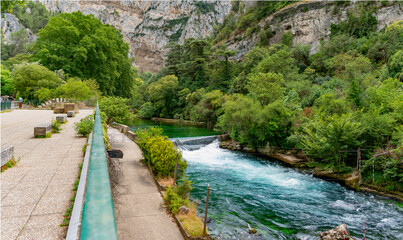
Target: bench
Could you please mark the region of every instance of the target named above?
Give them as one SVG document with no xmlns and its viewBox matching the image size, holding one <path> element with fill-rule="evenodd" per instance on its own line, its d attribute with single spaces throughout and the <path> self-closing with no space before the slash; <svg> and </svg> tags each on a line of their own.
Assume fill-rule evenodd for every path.
<svg viewBox="0 0 403 240">
<path fill-rule="evenodd" d="M 64 113 L 64 108 L 60 107 L 57 107 L 52 110 L 54 110 L 54 114 Z"/>
<path fill-rule="evenodd" d="M 74 111 L 75 113 L 79 113 L 78 109 L 78 105 L 74 103 L 65 103 L 64 106 L 64 112 L 67 113 L 69 111 Z"/>
<path fill-rule="evenodd" d="M 52 129 L 52 124 L 50 123 L 44 123 L 39 125 L 34 128 L 34 135 L 35 137 L 39 136 L 43 136 L 46 137 L 47 133 L 49 133 Z"/>
<path fill-rule="evenodd" d="M 67 117 L 74 117 L 75 116 L 75 112 L 73 111 L 67 111 Z"/>
<path fill-rule="evenodd" d="M 56 121 L 62 123 L 66 122 L 67 120 L 67 114 L 62 114 L 57 116 L 56 117 Z"/>
</svg>

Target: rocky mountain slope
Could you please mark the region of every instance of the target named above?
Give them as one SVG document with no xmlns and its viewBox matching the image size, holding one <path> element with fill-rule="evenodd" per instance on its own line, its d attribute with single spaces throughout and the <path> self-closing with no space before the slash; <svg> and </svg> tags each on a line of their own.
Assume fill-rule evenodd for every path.
<svg viewBox="0 0 403 240">
<path fill-rule="evenodd" d="M 141 72 L 147 71 L 156 72 L 164 65 L 165 46 L 171 41 L 182 43 L 187 38 L 200 38 L 208 36 L 212 33 L 214 25 L 222 23 L 224 19 L 231 11 L 231 2 L 216 0 L 201 1 L 187 0 L 163 1 L 133 0 L 97 1 L 79 0 L 75 1 L 63 0 L 35 0 L 42 2 L 48 10 L 55 12 L 72 12 L 80 10 L 85 14 L 92 14 L 104 23 L 112 25 L 122 32 L 125 39 L 130 45 L 130 55 L 135 59 L 135 63 Z M 227 39 L 223 40 L 230 50 L 236 50 L 237 52 L 233 59 L 240 60 L 255 44 L 259 44 L 259 34 L 266 26 L 270 26 L 272 33 L 268 42 L 271 44 L 280 42 L 282 34 L 286 32 L 291 32 L 293 36 L 293 44 L 307 44 L 311 45 L 311 53 L 317 52 L 320 46 L 320 42 L 329 38 L 331 24 L 336 24 L 346 19 L 348 12 L 353 10 L 357 6 L 355 2 L 340 4 L 327 1 L 310 1 L 296 3 L 282 9 L 262 20 L 258 24 L 258 30 L 251 35 L 247 36 L 246 31 L 232 35 Z M 378 19 L 378 30 L 391 23 L 398 20 L 403 20 L 403 4 L 395 1 L 383 2 L 377 2 L 376 11 L 372 14 Z M 6 13 L 2 23 L 2 30 L 8 40 L 10 35 L 22 26 L 14 16 Z M 253 1 L 244 0 L 242 3 L 246 9 L 255 5 Z M 34 41 L 37 36 L 30 34 L 30 41 Z"/>
<path fill-rule="evenodd" d="M 214 25 L 221 23 L 230 10 L 231 6 L 230 1 L 219 1 L 221 0 L 207 1 L 180 0 L 172 1 L 153 1 L 131 0 L 109 1 L 97 1 L 39 0 L 45 5 L 48 10 L 55 12 L 72 12 L 80 10 L 85 14 L 92 14 L 104 23 L 112 25 L 122 32 L 125 40 L 129 42 L 131 53 L 140 71 L 146 71 L 157 72 L 163 65 L 163 58 L 166 51 L 165 45 L 172 41 L 178 41 L 182 44 L 185 38 L 199 38 L 207 36 L 212 30 Z"/>
<path fill-rule="evenodd" d="M 237 60 L 243 58 L 248 51 L 253 48 L 255 44 L 259 43 L 259 32 L 264 29 L 265 25 L 269 25 L 272 31 L 272 35 L 269 40 L 269 44 L 279 43 L 284 32 L 291 32 L 293 36 L 293 44 L 311 45 L 311 54 L 316 53 L 319 49 L 321 40 L 329 40 L 331 24 L 337 24 L 342 21 L 347 19 L 348 13 L 354 11 L 357 6 L 358 2 L 344 2 L 344 4 L 338 4 L 337 2 L 325 1 L 308 1 L 293 4 L 280 10 L 264 19 L 258 23 L 259 31 L 255 32 L 252 36 L 247 37 L 245 32 L 238 34 L 233 34 L 230 38 L 223 41 L 229 49 L 238 51 L 234 58 Z M 376 2 L 375 12 L 373 14 L 378 21 L 377 30 L 381 29 L 389 24 L 399 20 L 403 20 L 403 4 L 396 1 Z"/>
</svg>

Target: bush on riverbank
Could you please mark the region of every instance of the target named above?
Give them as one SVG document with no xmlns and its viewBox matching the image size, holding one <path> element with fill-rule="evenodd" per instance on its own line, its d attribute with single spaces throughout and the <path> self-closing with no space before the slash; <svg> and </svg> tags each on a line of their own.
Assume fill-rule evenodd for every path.
<svg viewBox="0 0 403 240">
<path fill-rule="evenodd" d="M 166 177 L 170 176 L 173 177 L 175 169 L 177 157 L 178 158 L 177 179 L 179 179 L 184 173 L 187 166 L 187 162 L 183 159 L 181 153 L 176 149 L 174 145 L 166 136 L 162 136 L 162 129 L 153 127 L 148 129 L 140 130 L 136 132 L 139 145 L 142 150 L 144 154 L 145 159 L 151 167 L 154 174 L 158 177 Z"/>
<path fill-rule="evenodd" d="M 100 110 L 106 114 L 107 118 L 107 122 L 110 123 L 113 121 L 120 123 L 128 123 L 134 120 L 134 115 L 131 111 L 129 105 L 130 100 L 126 98 L 116 97 L 105 97 L 100 100 L 99 106 Z"/>
</svg>

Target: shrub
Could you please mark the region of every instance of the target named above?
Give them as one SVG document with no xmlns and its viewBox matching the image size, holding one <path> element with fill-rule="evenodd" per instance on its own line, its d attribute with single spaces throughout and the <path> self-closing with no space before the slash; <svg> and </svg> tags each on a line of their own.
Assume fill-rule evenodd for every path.
<svg viewBox="0 0 403 240">
<path fill-rule="evenodd" d="M 128 105 L 130 101 L 130 100 L 126 98 L 116 97 L 106 97 L 101 100 L 99 104 L 100 110 L 106 114 L 108 119 L 108 123 L 113 121 L 121 123 L 126 123 L 132 121 L 134 118 L 134 116 L 130 109 Z"/>
<path fill-rule="evenodd" d="M 91 132 L 93 131 L 94 125 L 94 116 L 92 115 L 90 115 L 86 117 L 81 119 L 79 122 L 75 123 L 74 124 L 74 128 L 77 133 L 77 134 L 81 135 L 85 137 L 88 137 Z"/>
<path fill-rule="evenodd" d="M 174 144 L 165 137 L 157 136 L 149 139 L 147 143 L 149 150 L 149 162 L 151 166 L 154 173 L 159 177 L 163 177 L 172 176 L 175 170 L 176 162 L 177 157 L 179 157 L 178 163 L 177 176 L 181 176 L 184 172 L 187 166 L 187 162 L 182 159 L 182 155 L 177 150 L 174 146 Z"/>
<path fill-rule="evenodd" d="M 177 187 L 173 187 L 169 186 L 166 190 L 165 196 L 164 199 L 166 202 L 168 206 L 170 211 L 174 214 L 177 214 L 180 207 L 184 205 L 188 205 L 189 204 L 189 200 L 185 199 L 182 199 L 177 193 Z"/>
<path fill-rule="evenodd" d="M 51 121 L 52 123 L 52 129 L 53 133 L 59 133 L 61 129 L 61 124 L 63 123 L 59 123 L 57 120 L 53 120 Z"/>
<path fill-rule="evenodd" d="M 176 164 L 176 160 L 179 155 L 177 174 L 178 179 L 183 175 L 185 170 L 187 166 L 187 162 L 183 159 L 181 153 L 179 153 L 172 142 L 168 140 L 167 136 L 161 136 L 162 132 L 162 129 L 157 127 L 153 127 L 146 129 L 137 131 L 137 141 L 139 146 L 143 152 L 145 159 L 152 169 L 153 173 L 159 177 L 166 178 L 164 177 L 173 176 Z"/>
</svg>

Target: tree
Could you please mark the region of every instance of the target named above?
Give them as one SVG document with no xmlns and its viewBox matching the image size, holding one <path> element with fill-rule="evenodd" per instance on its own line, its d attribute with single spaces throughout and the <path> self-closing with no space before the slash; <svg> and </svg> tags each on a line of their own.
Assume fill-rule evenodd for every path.
<svg viewBox="0 0 403 240">
<path fill-rule="evenodd" d="M 48 22 L 49 19 L 52 15 L 52 13 L 48 11 L 44 5 L 40 2 L 29 1 L 26 5 L 18 5 L 14 7 L 12 13 L 18 18 L 20 22 L 24 27 L 29 28 L 32 32 L 36 34 L 39 30 L 45 27 Z"/>
<path fill-rule="evenodd" d="M 13 57 L 19 54 L 25 54 L 29 52 L 28 50 L 31 44 L 29 42 L 28 36 L 28 32 L 26 29 L 22 28 L 19 31 L 12 33 L 8 45 L 10 46 L 9 53 L 9 57 Z"/>
<path fill-rule="evenodd" d="M 228 90 L 232 76 L 232 72 L 233 65 L 229 58 L 235 54 L 235 51 L 228 50 L 226 45 L 220 43 L 220 45 L 213 47 L 211 53 L 213 61 L 210 62 L 210 69 L 212 69 L 210 76 L 210 88 L 214 89 L 218 89 L 225 92 Z"/>
<path fill-rule="evenodd" d="M 157 112 L 159 112 L 162 117 L 171 117 L 174 115 L 173 112 L 176 107 L 176 97 L 179 86 L 178 78 L 173 75 L 168 75 L 153 83 L 149 87 L 149 93 L 152 101 Z"/>
<path fill-rule="evenodd" d="M 225 95 L 219 90 L 213 90 L 213 91 L 202 94 L 200 101 L 195 105 L 191 111 L 190 120 L 197 122 L 205 122 L 208 127 L 212 128 L 216 123 L 219 116 L 223 113 L 222 108 L 223 104 L 225 103 L 226 99 Z"/>
<path fill-rule="evenodd" d="M 251 72 L 259 72 L 266 73 L 270 72 L 281 73 L 286 81 L 297 80 L 298 78 L 298 69 L 295 64 L 295 60 L 293 57 L 293 53 L 292 49 L 286 46 L 282 45 L 277 45 L 270 47 L 269 53 Z"/>
<path fill-rule="evenodd" d="M 58 78 L 56 74 L 45 67 L 35 63 L 30 64 L 28 63 L 24 63 L 17 66 L 15 70 L 14 78 L 13 82 L 18 95 L 26 99 L 33 99 L 34 97 L 35 91 L 42 88 L 55 89 L 64 82 Z"/>
<path fill-rule="evenodd" d="M 149 119 L 153 117 L 155 110 L 155 109 L 151 102 L 147 102 L 142 105 L 140 110 L 139 113 L 140 118 L 145 119 Z"/>
<path fill-rule="evenodd" d="M 197 89 L 202 87 L 206 87 L 209 79 L 207 72 L 207 62 L 209 61 L 210 49 L 210 43 L 205 40 L 198 40 L 191 38 L 185 40 L 185 42 L 183 46 L 184 50 L 184 62 L 182 66 L 181 85 L 182 87 L 186 87 L 193 91 Z"/>
<path fill-rule="evenodd" d="M 78 100 L 84 100 L 88 98 L 91 90 L 90 89 L 85 82 L 83 82 L 78 78 L 71 78 L 67 80 L 67 83 L 60 86 L 55 90 L 57 96 L 60 97 Z"/>
<path fill-rule="evenodd" d="M 1 13 L 10 13 L 13 8 L 13 7 L 17 6 L 21 6 L 25 5 L 27 1 L 25 0 L 15 0 L 11 1 L 7 0 L 1 0 Z"/>
<path fill-rule="evenodd" d="M 63 69 L 65 73 L 72 77 L 78 77 L 82 79 L 96 79 L 99 85 L 101 92 L 105 95 L 110 95 L 130 97 L 132 88 L 134 75 L 128 55 L 129 45 L 123 41 L 122 34 L 112 26 L 103 24 L 92 15 L 84 15 L 80 12 L 64 13 L 51 18 L 45 28 L 39 31 L 39 37 L 34 47 L 34 56 L 39 59 L 42 64 L 52 70 L 56 70 Z"/>
<path fill-rule="evenodd" d="M 12 95 L 15 89 L 14 86 L 11 76 L 11 74 L 9 70 L 5 69 L 3 65 L 1 63 L 1 94 L 2 96 L 7 95 Z"/>
<path fill-rule="evenodd" d="M 364 143 L 360 139 L 360 137 L 363 132 L 364 128 L 361 124 L 355 120 L 353 114 L 349 113 L 338 116 L 339 115 L 334 115 L 322 118 L 309 122 L 308 126 L 304 128 L 305 134 L 302 140 L 302 145 L 307 155 L 315 159 L 323 159 L 323 161 L 328 161 L 337 160 L 340 164 L 341 154 L 340 150 L 348 150 L 355 149 Z"/>
<path fill-rule="evenodd" d="M 105 113 L 107 115 L 108 121 L 109 123 L 113 121 L 120 123 L 129 123 L 133 120 L 134 116 L 130 109 L 128 105 L 130 101 L 131 100 L 119 97 L 103 97 L 99 103 L 99 107 L 101 111 Z"/>
<path fill-rule="evenodd" d="M 268 104 L 282 97 L 283 96 L 284 88 L 281 86 L 284 82 L 283 75 L 271 72 L 270 72 L 268 73 L 257 73 L 248 75 L 248 82 L 246 87 L 248 90 L 251 97 L 259 101 L 263 106 Z"/>
</svg>

